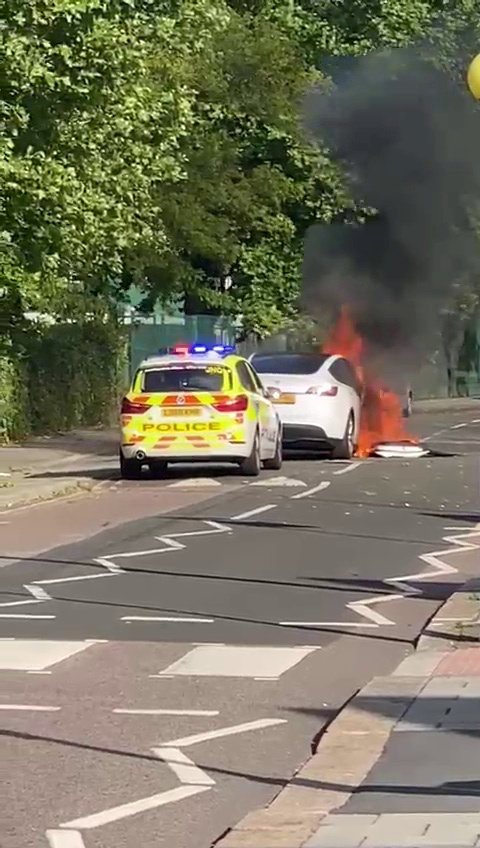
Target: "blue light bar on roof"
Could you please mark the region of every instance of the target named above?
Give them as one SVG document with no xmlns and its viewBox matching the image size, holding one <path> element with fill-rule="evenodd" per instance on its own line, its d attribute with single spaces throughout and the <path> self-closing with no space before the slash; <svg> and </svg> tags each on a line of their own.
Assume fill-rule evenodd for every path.
<svg viewBox="0 0 480 848">
<path fill-rule="evenodd" d="M 211 349 L 215 352 L 222 354 L 223 353 L 229 353 L 234 352 L 235 348 L 231 345 L 214 345 Z"/>
<path fill-rule="evenodd" d="M 216 344 L 212 346 L 200 343 L 196 343 L 192 345 L 184 344 L 175 345 L 171 350 L 174 355 L 203 354 L 210 352 L 214 352 L 220 354 L 220 355 L 230 353 L 234 351 L 234 346 L 230 345 L 226 345 Z"/>
</svg>

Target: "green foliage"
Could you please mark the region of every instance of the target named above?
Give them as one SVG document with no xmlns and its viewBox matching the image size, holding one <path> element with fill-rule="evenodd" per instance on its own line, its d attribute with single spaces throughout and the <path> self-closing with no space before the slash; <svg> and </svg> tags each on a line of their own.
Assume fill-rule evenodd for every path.
<svg viewBox="0 0 480 848">
<path fill-rule="evenodd" d="M 93 321 L 88 323 L 46 326 L 32 325 L 13 335 L 12 341 L 4 345 L 0 357 L 0 416 L 5 422 L 4 438 L 18 439 L 33 434 L 64 430 L 80 426 L 92 426 L 111 423 L 116 410 L 123 378 L 126 354 L 126 340 L 117 325 Z"/>
<path fill-rule="evenodd" d="M 48 368 L 59 368 L 52 340 L 56 332 L 59 348 L 68 347 L 73 360 L 81 326 L 85 359 L 102 355 L 86 331 L 85 314 L 97 316 L 95 324 L 102 327 L 132 282 L 145 293 L 145 307 L 184 293 L 196 296 L 200 311 L 217 310 L 243 317 L 245 331 L 267 336 L 296 315 L 300 284 L 303 236 L 311 224 L 358 219 L 361 215 L 346 191 L 340 165 L 306 137 L 299 120 L 304 95 L 312 82 L 327 87 L 350 58 L 375 49 L 424 43 L 424 49 L 462 82 L 467 59 L 480 50 L 480 4 L 475 0 L 321 0 L 0 0 L 0 117 L 0 354 L 3 384 L 25 386 L 23 368 L 33 380 L 31 358 L 35 352 L 44 399 L 35 414 L 39 427 L 57 426 L 44 410 L 53 399 L 46 388 Z M 98 412 L 98 393 L 93 402 L 69 394 L 69 409 L 57 408 L 58 426 L 92 419 Z M 50 314 L 70 329 L 27 330 L 23 315 L 32 310 Z M 30 428 L 32 409 L 16 401 L 14 432 Z M 81 395 L 80 377 L 66 366 L 65 379 Z M 29 341 L 17 348 L 21 328 Z"/>
</svg>

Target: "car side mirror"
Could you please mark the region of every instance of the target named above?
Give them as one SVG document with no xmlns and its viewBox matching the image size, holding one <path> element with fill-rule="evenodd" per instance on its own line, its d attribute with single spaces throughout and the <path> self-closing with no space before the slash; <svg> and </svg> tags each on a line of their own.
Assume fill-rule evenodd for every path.
<svg viewBox="0 0 480 848">
<path fill-rule="evenodd" d="M 264 389 L 264 394 L 266 398 L 273 402 L 274 402 L 279 399 L 281 393 L 280 392 L 277 388 L 269 387 L 268 387 Z"/>
</svg>

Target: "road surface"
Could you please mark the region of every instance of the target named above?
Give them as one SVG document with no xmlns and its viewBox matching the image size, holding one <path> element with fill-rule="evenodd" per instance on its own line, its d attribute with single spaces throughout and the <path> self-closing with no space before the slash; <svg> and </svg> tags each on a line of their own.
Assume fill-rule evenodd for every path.
<svg viewBox="0 0 480 848">
<path fill-rule="evenodd" d="M 479 520 L 480 412 L 416 416 L 410 426 L 437 455 L 413 461 L 369 460 L 348 463 L 291 459 L 279 471 L 251 481 L 232 474 L 197 471 L 192 481 L 178 468 L 171 480 L 127 483 L 111 479 L 95 497 L 33 507 L 0 516 L 3 541 L 0 577 L 0 649 L 2 760 L 9 764 L 4 802 L 8 820 L 2 848 L 133 848 L 207 848 L 248 811 L 269 801 L 307 757 L 318 734 L 344 702 L 373 675 L 388 673 L 411 649 L 422 628 L 456 585 L 478 569 L 478 558 L 468 550 L 468 534 Z"/>
</svg>

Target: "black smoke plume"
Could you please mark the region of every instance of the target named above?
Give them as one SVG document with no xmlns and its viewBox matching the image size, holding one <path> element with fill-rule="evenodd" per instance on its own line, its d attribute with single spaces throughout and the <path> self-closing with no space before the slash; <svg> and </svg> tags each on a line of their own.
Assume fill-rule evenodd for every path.
<svg viewBox="0 0 480 848">
<path fill-rule="evenodd" d="M 417 347 L 438 327 L 441 311 L 450 301 L 457 284 L 480 275 L 480 242 L 471 225 L 470 212 L 480 200 L 480 113 L 472 97 L 444 73 L 412 51 L 399 50 L 362 57 L 330 93 L 315 90 L 308 99 L 305 112 L 306 126 L 344 167 L 351 192 L 358 203 L 377 211 L 362 224 L 316 225 L 306 235 L 304 273 L 304 302 L 313 311 L 334 310 L 345 303 L 350 306 L 355 322 L 372 349 L 392 351 Z"/>
</svg>

